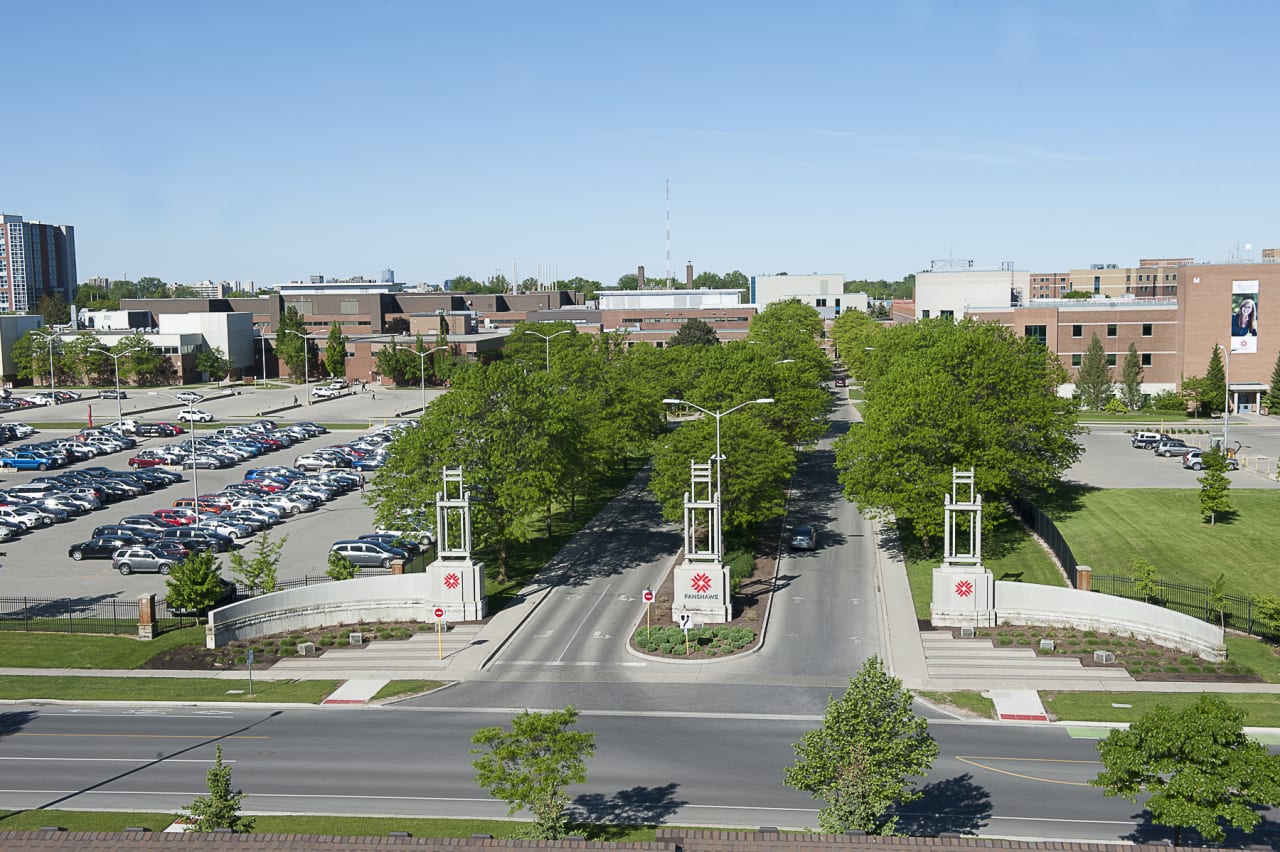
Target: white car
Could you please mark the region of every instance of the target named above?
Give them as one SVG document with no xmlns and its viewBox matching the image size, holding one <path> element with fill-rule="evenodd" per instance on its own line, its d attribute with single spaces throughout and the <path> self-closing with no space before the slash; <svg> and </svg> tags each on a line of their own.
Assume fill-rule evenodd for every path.
<svg viewBox="0 0 1280 852">
<path fill-rule="evenodd" d="M 319 398 L 331 398 L 341 396 L 341 390 L 330 386 L 320 386 L 312 389 L 312 396 Z"/>
<path fill-rule="evenodd" d="M 386 528 L 380 525 L 374 531 L 380 535 L 388 535 L 413 541 L 418 542 L 424 545 L 429 545 L 433 544 L 435 540 L 433 532 L 429 530 L 399 530 Z"/>
<path fill-rule="evenodd" d="M 55 400 L 51 395 L 40 393 L 26 398 L 28 401 L 41 406 L 49 406 L 55 404 Z"/>
<path fill-rule="evenodd" d="M 181 412 L 180 419 L 196 422 L 211 422 L 215 420 L 215 416 L 206 411 L 199 409 L 189 409 Z"/>
<path fill-rule="evenodd" d="M 26 423 L 18 422 L 11 425 L 17 437 L 24 438 L 33 434 L 38 430 Z"/>
<path fill-rule="evenodd" d="M 205 398 L 200 394 L 193 391 L 181 391 L 174 395 L 175 398 L 183 402 L 192 403 L 201 401 Z"/>
<path fill-rule="evenodd" d="M 131 435 L 136 433 L 138 426 L 138 421 L 135 419 L 125 419 L 108 425 L 103 428 L 121 432 L 122 434 Z"/>
</svg>

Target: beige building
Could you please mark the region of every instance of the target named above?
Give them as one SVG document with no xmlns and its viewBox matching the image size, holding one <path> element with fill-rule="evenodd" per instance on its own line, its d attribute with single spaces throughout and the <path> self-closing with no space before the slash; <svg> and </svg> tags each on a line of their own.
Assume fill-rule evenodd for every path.
<svg viewBox="0 0 1280 852">
<path fill-rule="evenodd" d="M 1195 262 L 1191 258 L 1159 258 L 1155 259 L 1140 259 L 1138 267 L 1121 267 L 1115 264 L 1094 264 L 1087 269 L 1074 269 L 1068 273 L 1070 290 L 1110 298 L 1176 298 L 1178 291 L 1178 267 Z"/>
</svg>

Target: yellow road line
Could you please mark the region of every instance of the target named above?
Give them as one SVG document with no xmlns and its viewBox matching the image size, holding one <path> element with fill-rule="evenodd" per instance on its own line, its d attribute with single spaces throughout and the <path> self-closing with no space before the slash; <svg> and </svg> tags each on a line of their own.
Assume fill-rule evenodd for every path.
<svg viewBox="0 0 1280 852">
<path fill-rule="evenodd" d="M 982 760 L 1063 763 L 1079 763 L 1083 764 L 1094 763 L 1096 761 L 1035 758 L 985 757 L 970 757 L 957 755 L 956 759 L 963 763 L 1000 774 L 1020 779 L 1067 786 L 1075 786 L 1086 787 L 1093 786 L 1086 782 L 1065 781 L 1009 771 L 984 764 Z"/>
</svg>

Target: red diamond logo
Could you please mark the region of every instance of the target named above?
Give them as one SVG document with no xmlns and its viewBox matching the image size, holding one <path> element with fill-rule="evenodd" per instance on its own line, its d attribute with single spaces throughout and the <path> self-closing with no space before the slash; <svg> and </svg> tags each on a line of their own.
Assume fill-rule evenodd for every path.
<svg viewBox="0 0 1280 852">
<path fill-rule="evenodd" d="M 457 589 L 460 584 L 460 578 L 458 574 L 454 573 L 450 573 L 444 577 L 444 584 L 447 589 L 452 590 Z"/>
<path fill-rule="evenodd" d="M 711 578 L 705 573 L 698 573 L 692 577 L 691 584 L 694 591 L 698 593 L 706 593 L 711 588 L 712 582 Z"/>
<path fill-rule="evenodd" d="M 961 580 L 955 584 L 955 594 L 962 598 L 966 598 L 973 594 L 974 590 L 973 584 L 967 580 Z"/>
</svg>

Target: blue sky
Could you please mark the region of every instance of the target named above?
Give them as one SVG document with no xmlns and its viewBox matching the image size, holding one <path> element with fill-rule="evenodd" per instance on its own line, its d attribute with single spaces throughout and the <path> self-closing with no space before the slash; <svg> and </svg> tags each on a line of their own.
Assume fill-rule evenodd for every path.
<svg viewBox="0 0 1280 852">
<path fill-rule="evenodd" d="M 672 264 L 678 278 L 689 260 L 697 271 L 840 272 L 849 277 L 895 278 L 948 256 L 1045 272 L 1164 255 L 1223 261 L 1242 243 L 1279 248 L 1275 35 L 1280 4 L 1185 2 L 648 2 L 642 3 L 324 2 L 76 3 L 14 5 L 6 10 L 4 171 L 0 210 L 77 227 L 79 278 L 155 275 L 169 281 L 252 279 L 265 286 L 313 274 L 370 275 L 391 266 L 400 280 L 437 282 L 453 275 L 535 274 L 538 263 L 554 264 L 561 275 L 612 281 L 643 263 L 651 277 L 664 275 L 664 180 L 671 181 Z"/>
</svg>

